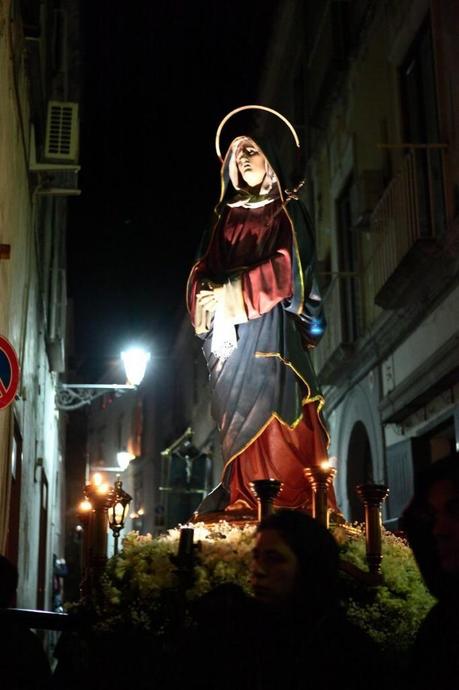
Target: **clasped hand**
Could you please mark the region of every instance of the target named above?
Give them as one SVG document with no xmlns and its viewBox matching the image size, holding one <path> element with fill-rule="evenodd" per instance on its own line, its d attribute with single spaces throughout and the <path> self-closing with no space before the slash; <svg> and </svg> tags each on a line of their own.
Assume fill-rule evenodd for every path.
<svg viewBox="0 0 459 690">
<path fill-rule="evenodd" d="M 198 305 L 207 312 L 214 313 L 221 298 L 222 292 L 222 286 L 218 284 L 208 281 L 204 283 L 205 287 L 201 288 L 196 297 Z"/>
</svg>

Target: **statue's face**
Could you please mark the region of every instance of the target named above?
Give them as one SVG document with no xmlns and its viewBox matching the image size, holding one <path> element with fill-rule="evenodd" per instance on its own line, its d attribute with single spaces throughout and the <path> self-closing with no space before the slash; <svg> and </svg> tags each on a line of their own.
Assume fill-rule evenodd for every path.
<svg viewBox="0 0 459 690">
<path fill-rule="evenodd" d="M 245 140 L 238 148 L 236 154 L 236 163 L 241 176 L 245 183 L 251 187 L 255 187 L 261 184 L 266 174 L 266 158 L 253 141 L 249 140 Z"/>
</svg>

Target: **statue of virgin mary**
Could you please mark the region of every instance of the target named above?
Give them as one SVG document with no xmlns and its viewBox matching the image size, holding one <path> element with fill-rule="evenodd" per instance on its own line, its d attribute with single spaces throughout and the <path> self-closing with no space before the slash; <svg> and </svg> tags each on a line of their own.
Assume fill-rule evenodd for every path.
<svg viewBox="0 0 459 690">
<path fill-rule="evenodd" d="M 314 268 L 315 256 L 312 224 L 304 205 L 296 193 L 286 191 L 293 184 L 276 153 L 275 142 L 244 133 L 232 141 L 222 162 L 221 175 L 221 194 L 212 226 L 202 240 L 199 258 L 191 269 L 187 287 L 188 308 L 196 334 L 201 338 L 210 376 L 212 414 L 219 429 L 224 465 L 221 483 L 200 503 L 198 514 L 233 510 L 253 514 L 256 510 L 256 499 L 250 487 L 252 480 L 272 478 L 282 481 L 282 489 L 275 502 L 275 506 L 304 510 L 310 509 L 312 499 L 310 487 L 304 476 L 304 469 L 327 460 L 329 438 L 322 414 L 324 403 L 312 365 L 310 352 L 320 340 L 326 325 Z M 330 497 L 330 508 L 337 509 L 333 491 Z"/>
</svg>

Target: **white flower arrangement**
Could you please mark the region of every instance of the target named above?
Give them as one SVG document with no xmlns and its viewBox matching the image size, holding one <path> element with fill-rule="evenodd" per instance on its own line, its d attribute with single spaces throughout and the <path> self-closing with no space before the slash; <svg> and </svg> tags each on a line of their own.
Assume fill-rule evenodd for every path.
<svg viewBox="0 0 459 690">
<path fill-rule="evenodd" d="M 155 635 L 164 634 L 178 607 L 184 607 L 222 583 L 236 583 L 250 594 L 250 565 L 256 524 L 238 526 L 222 521 L 214 524 L 199 523 L 182 526 L 194 528 L 195 558 L 193 578 L 184 590 L 180 586 L 180 578 L 175 560 L 180 538 L 180 526 L 158 537 L 130 532 L 123 541 L 123 550 L 108 562 L 102 581 L 102 595 L 95 609 L 98 621 L 97 630 L 110 631 L 121 625 L 128 630 L 143 630 Z M 383 551 L 382 572 L 385 583 L 375 588 L 368 588 L 344 574 L 342 581 L 342 602 L 350 618 L 369 633 L 383 649 L 389 650 L 396 645 L 398 649 L 409 648 L 419 625 L 434 601 L 424 585 L 411 551 L 405 541 L 383 530 Z M 333 528 L 332 532 L 340 548 L 341 557 L 363 570 L 367 570 L 365 555 L 365 534 L 362 526 L 339 525 Z"/>
</svg>

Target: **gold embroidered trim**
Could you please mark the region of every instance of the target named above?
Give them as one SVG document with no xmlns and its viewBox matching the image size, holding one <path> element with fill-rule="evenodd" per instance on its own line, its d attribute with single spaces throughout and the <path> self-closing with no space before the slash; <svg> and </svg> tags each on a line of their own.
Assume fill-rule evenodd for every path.
<svg viewBox="0 0 459 690">
<path fill-rule="evenodd" d="M 242 449 L 229 458 L 225 464 L 222 473 L 222 479 L 228 466 L 254 442 L 265 430 L 274 419 L 291 430 L 295 429 L 301 421 L 303 417 L 303 410 L 299 417 L 290 425 L 280 418 L 277 413 L 273 412 L 267 421 L 251 439 L 244 445 Z M 324 404 L 322 396 L 317 396 L 308 400 L 304 399 L 301 405 L 319 401 L 317 408 L 318 419 L 326 435 L 327 441 L 327 448 L 330 446 L 330 437 L 327 430 L 320 417 L 320 412 Z"/>
<path fill-rule="evenodd" d="M 287 366 L 288 366 L 305 385 L 307 389 L 307 396 L 302 401 L 303 406 L 309 403 L 319 401 L 318 407 L 317 409 L 319 422 L 321 425 L 327 437 L 327 448 L 330 446 L 330 436 L 326 427 L 321 418 L 321 411 L 325 404 L 325 400 L 321 394 L 310 398 L 310 387 L 308 383 L 296 368 L 287 360 L 280 355 L 280 353 L 265 353 L 257 351 L 255 353 L 255 357 L 260 358 L 276 357 L 282 361 Z"/>
<path fill-rule="evenodd" d="M 292 364 L 292 363 L 284 358 L 280 353 L 274 352 L 266 352 L 255 351 L 255 358 L 266 358 L 275 357 L 279 359 L 295 373 L 298 378 L 304 383 L 307 389 L 307 396 L 305 400 L 307 402 L 309 401 L 310 391 L 310 387 L 308 383 L 304 378 Z M 323 398 L 320 395 L 319 398 L 314 398 L 316 399 Z"/>
</svg>

